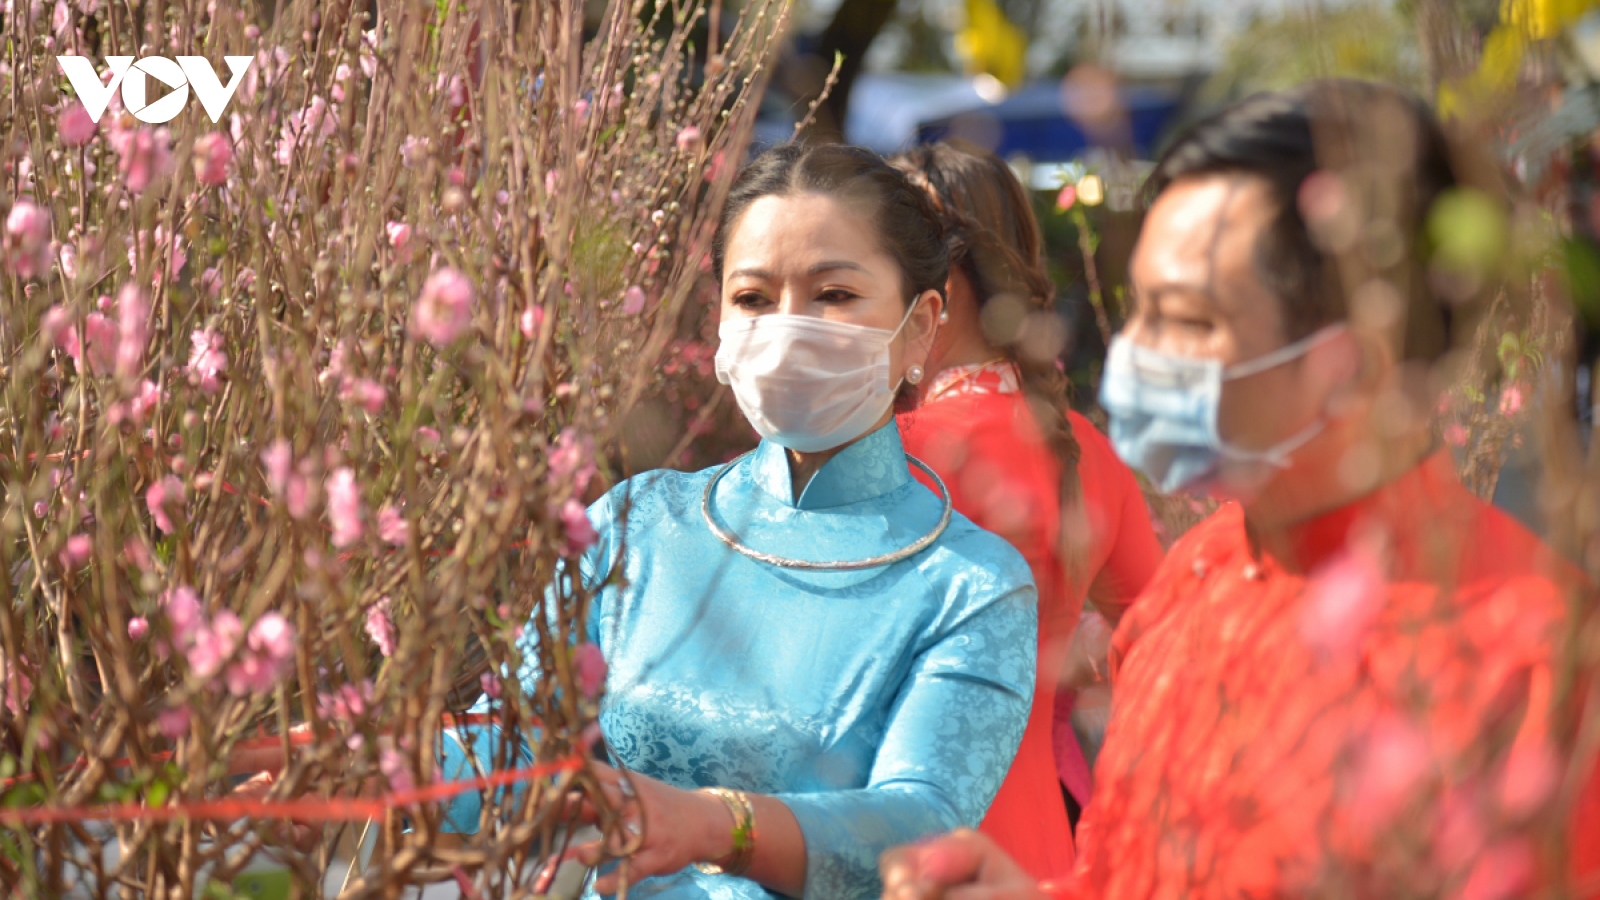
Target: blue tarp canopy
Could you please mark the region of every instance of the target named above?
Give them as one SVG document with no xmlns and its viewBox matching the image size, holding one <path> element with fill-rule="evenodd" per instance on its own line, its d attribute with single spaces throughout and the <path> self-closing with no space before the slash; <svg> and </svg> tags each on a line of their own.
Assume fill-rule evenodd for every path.
<svg viewBox="0 0 1600 900">
<path fill-rule="evenodd" d="M 1028 84 L 997 104 L 980 104 L 964 111 L 920 123 L 917 128 L 918 143 L 929 143 L 950 137 L 961 137 L 991 149 L 1002 158 L 1022 153 L 1037 162 L 1066 162 L 1079 156 L 1092 147 L 1106 145 L 1109 139 L 1093 136 L 1066 114 L 1073 89 L 1054 81 Z M 1137 157 L 1152 157 L 1159 139 L 1181 104 L 1175 93 L 1151 87 L 1119 87 L 1118 98 L 1128 124 L 1121 136 L 1109 140 L 1128 145 Z"/>
</svg>

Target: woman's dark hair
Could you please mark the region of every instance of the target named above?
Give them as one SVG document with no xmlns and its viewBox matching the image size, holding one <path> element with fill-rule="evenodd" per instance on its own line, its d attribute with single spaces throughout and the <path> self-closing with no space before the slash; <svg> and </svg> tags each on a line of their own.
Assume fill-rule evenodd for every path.
<svg viewBox="0 0 1600 900">
<path fill-rule="evenodd" d="M 891 161 L 931 198 L 945 228 L 951 269 L 964 273 L 980 307 L 1002 294 L 1020 298 L 1039 311 L 1053 311 L 1054 285 L 1044 267 L 1042 235 L 1025 188 L 1004 161 L 989 152 L 957 142 L 923 145 L 897 156 Z M 1067 378 L 1054 359 L 1041 359 L 1023 352 L 1015 341 L 998 348 L 1021 372 L 1023 389 L 1046 437 L 1062 466 L 1061 502 L 1065 510 L 1073 505 L 1078 495 L 1077 461 L 1079 449 L 1067 417 L 1070 408 Z"/>
<path fill-rule="evenodd" d="M 878 155 L 863 148 L 839 144 L 777 146 L 762 153 L 741 172 L 731 187 L 713 241 L 713 261 L 716 278 L 721 279 L 727 238 L 750 205 L 763 197 L 816 193 L 864 208 L 870 214 L 884 250 L 896 261 L 906 282 L 907 301 L 928 290 L 937 290 L 943 296 L 949 265 L 940 220 L 924 195 Z"/>
<path fill-rule="evenodd" d="M 1425 231 L 1434 202 L 1458 185 L 1457 154 L 1435 116 L 1421 100 L 1392 87 L 1353 80 L 1319 80 L 1286 91 L 1256 94 L 1188 128 L 1159 160 L 1145 187 L 1149 202 L 1177 180 L 1201 175 L 1242 174 L 1264 180 L 1278 209 L 1275 221 L 1261 233 L 1253 256 L 1258 276 L 1280 299 L 1288 342 L 1348 318 L 1352 293 L 1375 278 L 1383 278 L 1404 297 L 1406 310 L 1397 349 L 1403 359 L 1434 363 L 1450 349 L 1453 302 L 1460 310 L 1466 297 L 1436 298 L 1428 276 Z M 1336 173 L 1347 219 L 1339 229 L 1312 227 L 1303 214 L 1302 188 L 1318 172 Z"/>
<path fill-rule="evenodd" d="M 943 298 L 948 271 L 948 259 L 941 222 L 926 196 L 878 155 L 863 148 L 838 144 L 806 145 L 780 145 L 763 152 L 738 175 L 729 192 L 712 245 L 714 275 L 721 281 L 728 237 L 750 205 L 763 197 L 812 193 L 832 197 L 864 211 L 870 218 L 883 250 L 896 262 L 904 279 L 906 305 L 926 291 L 936 290 Z M 914 404 L 915 387 L 905 384 L 897 401 L 898 409 Z"/>
</svg>

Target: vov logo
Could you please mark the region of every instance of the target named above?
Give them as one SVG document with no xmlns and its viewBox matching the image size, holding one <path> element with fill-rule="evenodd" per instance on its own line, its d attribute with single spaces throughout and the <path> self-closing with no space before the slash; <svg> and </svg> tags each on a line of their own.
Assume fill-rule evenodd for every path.
<svg viewBox="0 0 1600 900">
<path fill-rule="evenodd" d="M 225 87 L 207 59 L 200 56 L 158 57 L 106 56 L 112 78 L 105 82 L 87 57 L 66 55 L 56 57 L 92 121 L 98 123 L 116 90 L 121 87 L 123 105 L 136 119 L 156 125 L 170 121 L 186 108 L 191 87 L 214 124 L 219 120 L 254 58 L 250 56 L 224 56 L 233 76 Z M 172 90 L 153 102 L 147 102 L 147 78 L 154 78 Z"/>
</svg>

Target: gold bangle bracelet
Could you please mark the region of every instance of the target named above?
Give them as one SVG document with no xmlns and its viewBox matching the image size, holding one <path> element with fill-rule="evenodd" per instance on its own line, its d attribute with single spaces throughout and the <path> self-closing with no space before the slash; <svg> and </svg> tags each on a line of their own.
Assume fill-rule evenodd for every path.
<svg viewBox="0 0 1600 900">
<path fill-rule="evenodd" d="M 746 793 L 718 787 L 700 789 L 702 793 L 707 793 L 720 798 L 735 822 L 732 832 L 733 847 L 730 853 L 719 861 L 695 863 L 695 867 L 703 873 L 713 875 L 742 875 L 749 867 L 753 860 L 756 837 L 753 805 Z"/>
</svg>

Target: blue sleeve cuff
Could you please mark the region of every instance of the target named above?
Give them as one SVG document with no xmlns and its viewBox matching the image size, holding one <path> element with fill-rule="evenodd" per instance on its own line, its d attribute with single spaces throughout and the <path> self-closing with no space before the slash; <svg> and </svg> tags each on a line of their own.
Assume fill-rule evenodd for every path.
<svg viewBox="0 0 1600 900">
<path fill-rule="evenodd" d="M 891 847 L 964 825 L 952 804 L 940 800 L 936 791 L 924 785 L 887 785 L 869 789 L 776 795 L 794 814 L 804 837 L 807 863 L 805 897 L 832 900 L 871 900 L 881 895 L 882 887 L 878 869 L 879 856 Z"/>
</svg>

